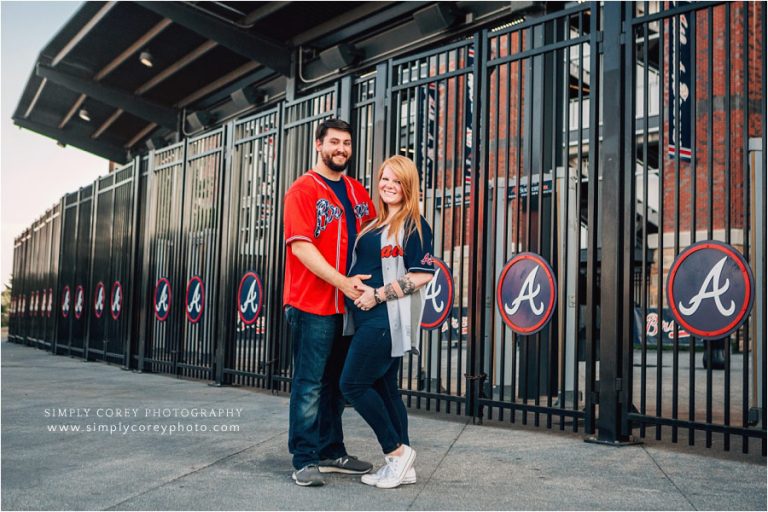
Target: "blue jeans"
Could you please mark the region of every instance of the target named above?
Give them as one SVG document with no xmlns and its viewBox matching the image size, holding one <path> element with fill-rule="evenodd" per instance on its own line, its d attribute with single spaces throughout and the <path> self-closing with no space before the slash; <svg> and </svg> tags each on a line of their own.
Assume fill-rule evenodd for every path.
<svg viewBox="0 0 768 512">
<path fill-rule="evenodd" d="M 385 328 L 368 327 L 364 324 L 357 329 L 353 338 L 341 376 L 341 390 L 346 398 L 374 431 L 380 445 L 385 454 L 393 451 L 401 444 L 409 445 L 407 412 L 401 398 L 397 383 L 397 375 L 402 357 L 391 357 L 391 338 L 389 329 Z"/>
<path fill-rule="evenodd" d="M 296 469 L 327 459 L 334 459 L 347 455 L 344 444 L 341 418 L 345 403 L 339 387 L 339 379 L 349 345 L 349 337 L 342 337 L 343 315 L 322 316 L 309 313 L 288 306 L 285 312 L 293 340 L 293 375 L 289 413 L 289 433 L 288 437 L 289 451 L 293 456 L 293 464 Z"/>
</svg>

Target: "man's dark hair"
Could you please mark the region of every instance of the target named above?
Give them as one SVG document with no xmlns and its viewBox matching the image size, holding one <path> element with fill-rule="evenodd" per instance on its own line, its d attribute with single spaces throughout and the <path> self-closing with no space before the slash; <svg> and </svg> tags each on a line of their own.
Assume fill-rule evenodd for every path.
<svg viewBox="0 0 768 512">
<path fill-rule="evenodd" d="M 316 131 L 315 135 L 315 139 L 322 141 L 327 133 L 328 129 L 335 129 L 346 132 L 352 135 L 352 128 L 350 124 L 340 119 L 335 118 L 331 118 L 323 121 L 318 125 Z"/>
</svg>

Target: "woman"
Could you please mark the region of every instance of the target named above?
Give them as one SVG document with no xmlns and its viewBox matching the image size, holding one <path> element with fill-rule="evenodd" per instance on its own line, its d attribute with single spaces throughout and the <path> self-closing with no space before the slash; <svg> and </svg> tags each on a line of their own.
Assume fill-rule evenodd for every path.
<svg viewBox="0 0 768 512">
<path fill-rule="evenodd" d="M 385 455 L 385 464 L 375 473 L 362 476 L 363 483 L 381 488 L 393 488 L 405 483 L 415 483 L 416 477 L 413 467 L 416 453 L 409 445 L 406 410 L 397 387 L 397 375 L 404 352 L 417 352 L 418 332 L 424 301 L 422 287 L 432 279 L 434 271 L 432 260 L 432 231 L 419 211 L 419 177 L 414 161 L 402 156 L 393 156 L 384 162 L 378 171 L 378 217 L 360 231 L 355 246 L 349 275 L 368 274 L 372 276 L 361 289 L 364 293 L 353 303 L 348 299 L 347 327 L 353 320 L 355 331 L 340 380 L 342 393 L 374 431 Z"/>
</svg>

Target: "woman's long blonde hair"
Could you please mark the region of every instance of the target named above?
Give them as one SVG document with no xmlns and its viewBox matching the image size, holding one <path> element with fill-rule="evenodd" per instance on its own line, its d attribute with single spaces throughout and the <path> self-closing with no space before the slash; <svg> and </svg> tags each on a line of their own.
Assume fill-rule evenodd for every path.
<svg viewBox="0 0 768 512">
<path fill-rule="evenodd" d="M 376 186 L 378 191 L 378 184 L 382 178 L 385 167 L 389 167 L 401 184 L 403 196 L 403 206 L 394 216 L 389 225 L 389 238 L 394 238 L 402 227 L 404 227 L 404 241 L 415 230 L 423 244 L 419 200 L 419 177 L 416 165 L 411 159 L 400 155 L 396 155 L 389 158 L 382 163 L 377 173 Z M 360 232 L 359 237 L 365 233 L 383 226 L 388 216 L 388 206 L 378 193 L 377 198 L 377 218 L 370 223 Z"/>
</svg>

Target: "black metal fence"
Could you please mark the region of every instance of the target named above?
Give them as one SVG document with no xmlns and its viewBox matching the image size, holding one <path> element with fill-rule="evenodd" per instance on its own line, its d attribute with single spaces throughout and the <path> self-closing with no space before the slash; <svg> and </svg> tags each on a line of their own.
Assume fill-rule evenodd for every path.
<svg viewBox="0 0 768 512">
<path fill-rule="evenodd" d="M 283 265 L 282 198 L 288 186 L 314 163 L 313 134 L 318 122 L 334 115 L 351 120 L 356 133 L 351 171 L 375 194 L 373 174 L 387 154 L 413 157 L 421 171 L 421 203 L 434 232 L 434 252 L 451 270 L 455 293 L 443 328 L 421 332 L 420 355 L 405 356 L 399 382 L 408 407 L 579 431 L 608 443 L 629 442 L 633 435 L 703 440 L 727 450 L 736 436 L 745 452 L 753 441 L 766 451 L 765 383 L 766 9 L 764 3 L 666 4 L 585 3 L 531 20 L 515 19 L 419 53 L 395 57 L 362 74 L 340 78 L 331 87 L 269 105 L 253 115 L 156 151 L 65 197 L 16 239 L 9 339 L 60 353 L 117 363 L 133 369 L 285 391 L 291 386 L 291 348 L 282 311 Z M 729 339 L 712 342 L 697 341 L 670 321 L 664 284 L 674 257 L 697 240 L 726 241 L 752 264 L 758 293 L 751 319 Z M 544 329 L 532 335 L 514 334 L 496 307 L 496 286 L 506 262 L 522 252 L 536 252 L 551 265 L 558 287 L 554 317 Z"/>
</svg>

